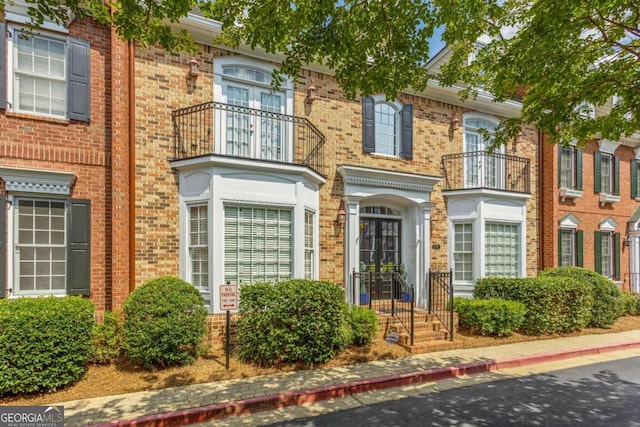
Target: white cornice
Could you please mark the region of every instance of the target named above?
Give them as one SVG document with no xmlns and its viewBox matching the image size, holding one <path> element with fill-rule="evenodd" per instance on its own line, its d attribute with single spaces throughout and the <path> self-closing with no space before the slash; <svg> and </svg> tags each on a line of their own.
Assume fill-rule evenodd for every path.
<svg viewBox="0 0 640 427">
<path fill-rule="evenodd" d="M 423 192 L 431 192 L 433 188 L 443 178 L 432 176 L 415 174 L 377 169 L 346 165 L 340 165 L 337 169 L 345 184 L 350 184 L 369 187 L 384 188 Z"/>
<path fill-rule="evenodd" d="M 20 192 L 65 195 L 70 195 L 71 187 L 77 178 L 73 173 L 57 171 L 51 171 L 27 169 L 5 168 L 0 168 L 0 176 L 5 182 L 5 187 L 8 192 Z"/>
</svg>

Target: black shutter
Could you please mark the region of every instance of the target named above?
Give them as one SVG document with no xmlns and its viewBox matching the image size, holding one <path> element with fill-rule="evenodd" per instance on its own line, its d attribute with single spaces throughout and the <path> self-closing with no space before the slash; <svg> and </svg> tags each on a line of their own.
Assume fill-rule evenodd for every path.
<svg viewBox="0 0 640 427">
<path fill-rule="evenodd" d="M 72 295 L 83 295 L 88 296 L 90 293 L 90 267 L 91 263 L 90 254 L 90 231 L 91 227 L 90 212 L 90 200 L 69 199 L 68 219 L 67 224 L 68 228 L 67 233 L 68 238 L 67 249 L 67 294 Z"/>
<path fill-rule="evenodd" d="M 583 231 L 581 230 L 577 230 L 576 233 L 576 266 L 581 267 L 583 267 Z"/>
<path fill-rule="evenodd" d="M 562 266 L 562 241 L 563 231 L 564 230 L 560 229 L 558 231 L 558 248 L 557 246 L 558 252 L 558 266 Z"/>
<path fill-rule="evenodd" d="M 620 188 L 619 190 L 620 184 L 619 176 L 620 164 L 620 158 L 616 156 L 612 158 L 614 162 L 613 167 L 614 165 L 613 194 L 619 197 L 620 193 Z"/>
<path fill-rule="evenodd" d="M 557 147 L 558 151 L 558 188 L 562 188 L 561 182 L 562 180 L 562 167 L 563 149 L 562 147 L 558 145 Z"/>
<path fill-rule="evenodd" d="M 67 114 L 69 119 L 89 122 L 90 116 L 90 46 L 88 41 L 70 38 L 68 50 L 68 88 L 67 93 L 68 97 L 67 104 Z"/>
<path fill-rule="evenodd" d="M 6 25 L 4 22 L 0 22 L 0 110 L 5 110 L 7 102 L 6 95 L 7 74 L 6 69 L 7 60 L 6 49 Z"/>
<path fill-rule="evenodd" d="M 5 296 L 6 284 L 6 265 L 7 261 L 6 240 L 6 194 L 0 194 L 0 298 L 3 298 Z"/>
<path fill-rule="evenodd" d="M 368 153 L 375 152 L 375 101 L 373 97 L 364 97 L 362 100 L 362 115 L 363 113 L 362 122 L 363 132 L 362 136 L 363 140 L 363 152 Z"/>
<path fill-rule="evenodd" d="M 601 191 L 601 153 L 597 151 L 594 155 L 594 192 L 596 193 L 600 193 Z"/>
<path fill-rule="evenodd" d="M 621 243 L 621 236 L 619 232 L 614 233 L 614 266 L 615 270 L 613 275 L 616 280 L 620 280 L 621 276 L 620 267 Z"/>
<path fill-rule="evenodd" d="M 401 121 L 402 127 L 401 140 L 401 144 L 400 157 L 406 159 L 412 159 L 412 150 L 413 128 L 413 104 L 405 104 L 401 112 Z"/>
<path fill-rule="evenodd" d="M 638 194 L 638 160 L 634 159 L 630 161 L 631 190 L 631 198 L 635 198 L 639 197 Z"/>
<path fill-rule="evenodd" d="M 602 274 L 602 249 L 601 232 L 597 230 L 594 234 L 594 239 L 595 239 L 594 243 L 595 257 L 595 272 Z"/>
<path fill-rule="evenodd" d="M 582 178 L 582 162 L 583 150 L 581 149 L 575 149 L 575 166 L 576 170 L 575 173 L 576 178 L 575 189 L 581 191 L 582 191 L 583 187 Z"/>
</svg>

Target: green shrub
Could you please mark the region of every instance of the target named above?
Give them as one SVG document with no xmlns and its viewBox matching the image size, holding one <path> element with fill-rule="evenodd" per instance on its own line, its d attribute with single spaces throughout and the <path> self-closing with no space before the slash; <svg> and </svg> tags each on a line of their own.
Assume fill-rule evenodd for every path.
<svg viewBox="0 0 640 427">
<path fill-rule="evenodd" d="M 300 280 L 291 280 L 275 283 L 259 283 L 242 286 L 240 291 L 239 316 L 237 331 L 237 356 L 242 361 L 247 361 L 262 365 L 275 365 L 283 363 L 302 363 L 309 365 L 327 362 L 334 356 L 336 350 L 344 347 L 347 343 L 346 325 L 348 308 L 344 298 L 343 289 L 334 283 L 318 281 Z"/>
<path fill-rule="evenodd" d="M 146 369 L 189 364 L 196 360 L 205 333 L 207 311 L 201 294 L 190 284 L 176 277 L 166 276 L 150 280 L 139 287 L 129 296 L 124 305 L 124 346 L 126 354 L 132 362 L 142 365 Z"/>
<path fill-rule="evenodd" d="M 523 302 L 526 307 L 526 314 L 520 329 L 525 333 L 536 335 L 547 333 L 569 332 L 582 329 L 587 326 L 591 316 L 591 308 L 593 304 L 593 297 L 590 285 L 570 277 L 562 277 L 546 276 L 548 277 L 524 278 L 498 278 L 492 277 L 479 280 L 474 289 L 474 296 L 481 299 L 498 298 Z"/>
<path fill-rule="evenodd" d="M 559 267 L 540 272 L 540 277 L 572 277 L 591 286 L 593 297 L 593 306 L 591 310 L 591 317 L 587 326 L 601 328 L 610 328 L 624 312 L 624 307 L 622 294 L 617 285 L 607 278 L 593 271 L 584 268 L 576 267 Z"/>
<path fill-rule="evenodd" d="M 93 323 L 93 305 L 90 300 L 79 297 L 41 297 L 39 298 L 24 298 L 13 300 L 0 299 L 0 395 L 52 391 L 79 380 L 86 371 L 88 354 L 90 350 L 90 334 Z"/>
<path fill-rule="evenodd" d="M 379 327 L 378 320 L 376 313 L 368 308 L 357 306 L 352 306 L 349 317 L 349 323 L 351 334 L 351 342 L 356 345 L 361 346 L 367 345 L 372 342 Z"/>
<path fill-rule="evenodd" d="M 109 364 L 118 360 L 122 356 L 123 336 L 123 318 L 122 313 L 115 313 L 107 310 L 104 314 L 102 323 L 95 323 L 92 330 L 91 337 L 92 341 L 89 361 L 96 364 Z"/>
<path fill-rule="evenodd" d="M 627 290 L 622 293 L 623 299 L 623 303 L 626 315 L 637 316 L 635 315 L 640 315 L 640 294 L 628 292 Z"/>
<path fill-rule="evenodd" d="M 517 301 L 510 301 L 496 298 L 484 299 L 470 299 L 457 297 L 454 302 L 454 309 L 458 312 L 461 325 L 468 327 L 474 333 L 485 335 L 508 336 L 520 327 L 525 317 L 526 309 L 525 305 L 521 302 Z"/>
</svg>

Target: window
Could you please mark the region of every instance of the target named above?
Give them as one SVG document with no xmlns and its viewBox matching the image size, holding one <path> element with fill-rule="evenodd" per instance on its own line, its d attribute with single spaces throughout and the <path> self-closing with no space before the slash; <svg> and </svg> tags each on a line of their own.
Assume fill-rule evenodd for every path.
<svg viewBox="0 0 640 427">
<path fill-rule="evenodd" d="M 519 225 L 515 224 L 495 223 L 485 223 L 485 272 L 486 276 L 512 277 L 518 277 L 520 269 L 520 240 Z"/>
<path fill-rule="evenodd" d="M 630 163 L 631 189 L 631 198 L 640 198 L 640 173 L 638 173 L 640 169 L 640 161 L 636 159 L 632 159 Z"/>
<path fill-rule="evenodd" d="M 315 270 L 314 261 L 315 257 L 314 252 L 315 245 L 314 234 L 314 218 L 315 216 L 313 212 L 305 209 L 305 222 L 304 226 L 305 234 L 305 268 L 304 272 L 305 276 L 305 279 L 313 279 Z"/>
<path fill-rule="evenodd" d="M 224 248 L 225 280 L 233 284 L 248 283 L 253 283 L 257 281 L 270 281 L 290 279 L 292 275 L 292 211 L 287 209 L 240 206 L 224 206 Z"/>
<path fill-rule="evenodd" d="M 619 196 L 619 158 L 615 156 L 602 152 L 595 152 L 594 173 L 595 192 Z"/>
<path fill-rule="evenodd" d="M 574 147 L 559 147 L 559 187 L 562 188 L 582 191 L 582 150 Z"/>
<path fill-rule="evenodd" d="M 0 280 L 0 297 L 12 294 L 16 296 L 49 295 L 89 295 L 90 287 L 90 206 L 88 200 L 41 198 L 21 196 L 12 198 L 9 207 L 10 216 L 4 211 L 6 196 L 0 194 L 0 205 L 3 209 L 0 215 L 0 230 L 7 230 L 10 236 L 11 245 L 8 258 L 4 250 L 7 236 L 0 232 Z M 5 282 L 7 269 L 12 279 L 10 283 Z M 5 223 L 10 220 L 10 227 Z"/>
<path fill-rule="evenodd" d="M 615 233 L 611 231 L 595 231 L 595 271 L 606 277 L 613 279 L 620 279 L 620 233 Z"/>
<path fill-rule="evenodd" d="M 363 152 L 373 153 L 399 157 L 406 159 L 412 159 L 413 117 L 413 107 L 410 103 L 403 105 L 397 102 L 390 102 L 380 97 L 364 97 L 363 102 Z"/>
<path fill-rule="evenodd" d="M 559 234 L 558 251 L 559 249 L 558 262 L 558 266 L 576 266 L 583 267 L 583 230 L 567 229 L 560 229 Z"/>
<path fill-rule="evenodd" d="M 12 111 L 84 121 L 89 121 L 89 75 L 90 48 L 88 42 L 71 38 L 63 38 L 41 34 L 29 35 L 15 27 L 9 27 L 9 41 L 7 54 L 0 48 L 0 60 L 8 62 L 8 87 L 4 87 L 5 77 L 2 71 L 5 67 L 0 67 L 0 99 L 6 99 Z M 0 31 L 4 34 L 4 24 L 0 24 Z M 5 102 L 0 102 L 0 108 L 5 109 Z"/>
<path fill-rule="evenodd" d="M 207 305 L 211 304 L 209 292 L 209 265 L 208 228 L 208 209 L 207 205 L 191 205 L 189 208 L 189 243 L 190 279 L 191 283 L 202 293 Z"/>
<path fill-rule="evenodd" d="M 458 223 L 454 225 L 454 235 L 455 237 L 453 253 L 454 261 L 454 280 L 459 281 L 473 281 L 473 244 L 472 223 Z"/>
</svg>

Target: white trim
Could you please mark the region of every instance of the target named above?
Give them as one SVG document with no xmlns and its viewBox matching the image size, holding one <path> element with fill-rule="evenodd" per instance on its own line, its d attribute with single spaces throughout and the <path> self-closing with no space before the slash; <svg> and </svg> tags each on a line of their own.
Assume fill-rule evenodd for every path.
<svg viewBox="0 0 640 427">
<path fill-rule="evenodd" d="M 621 144 L 620 142 L 602 139 L 598 141 L 599 147 L 599 151 L 609 154 L 613 155 L 618 146 L 622 145 Z"/>
<path fill-rule="evenodd" d="M 618 224 L 613 217 L 609 216 L 599 223 L 599 230 L 602 231 L 615 231 L 615 230 L 618 225 Z"/>
<path fill-rule="evenodd" d="M 579 225 L 580 221 L 576 216 L 570 213 L 561 218 L 559 222 L 559 227 L 568 229 L 569 228 L 573 229 L 577 229 L 578 225 Z"/>
<path fill-rule="evenodd" d="M 5 187 L 8 192 L 19 192 L 45 194 L 64 195 L 69 196 L 76 177 L 73 173 L 58 171 L 51 171 L 31 169 L 26 169 L 8 168 L 0 167 L 0 176 L 5 182 Z"/>
<path fill-rule="evenodd" d="M 30 17 L 26 15 L 27 11 L 26 9 L 16 7 L 16 3 L 21 2 L 18 0 L 14 0 L 13 4 L 10 2 L 5 2 L 6 13 L 5 18 L 7 22 L 12 22 L 25 25 L 29 25 L 32 21 Z M 42 25 L 40 25 L 39 29 L 53 31 L 65 34 L 68 34 L 69 30 L 65 27 L 48 20 L 45 20 Z M 70 14 L 69 23 L 73 21 L 76 18 Z M 15 11 L 11 11 L 11 9 L 15 9 Z"/>
</svg>

